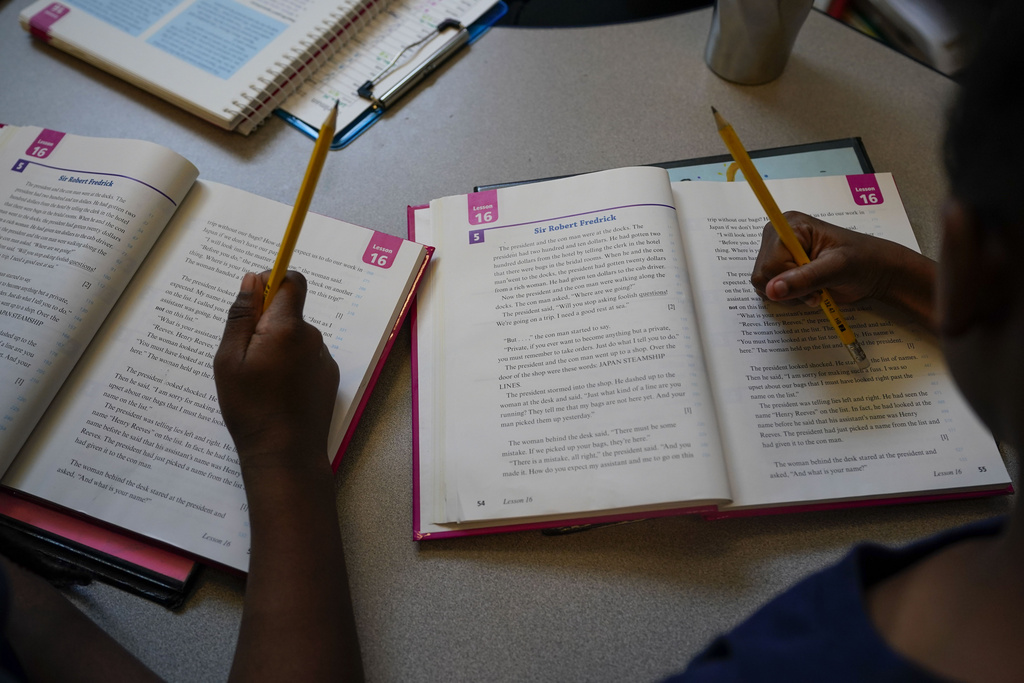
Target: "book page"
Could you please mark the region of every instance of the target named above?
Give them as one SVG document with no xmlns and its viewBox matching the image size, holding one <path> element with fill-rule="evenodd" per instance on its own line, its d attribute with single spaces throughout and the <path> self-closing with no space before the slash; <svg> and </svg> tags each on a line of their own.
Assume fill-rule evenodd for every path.
<svg viewBox="0 0 1024 683">
<path fill-rule="evenodd" d="M 431 338 L 418 334 L 419 361 L 434 364 L 420 380 L 419 403 L 434 402 L 435 424 L 421 426 L 420 456 L 444 458 L 432 522 L 445 523 L 554 516 L 642 506 L 678 507 L 728 497 L 685 268 L 668 254 L 680 252 L 676 216 L 665 172 L 660 169 L 627 169 L 447 198 L 433 203 L 431 222 L 438 259 L 422 294 L 417 324 L 430 314 Z"/>
<path fill-rule="evenodd" d="M 746 183 L 674 183 L 704 344 L 736 507 L 902 495 L 943 490 L 966 490 L 1010 481 L 994 441 L 960 397 L 945 367 L 934 337 L 897 312 L 872 303 L 842 306 L 843 314 L 872 363 L 866 371 L 858 371 L 821 310 L 762 302 L 748 282 L 767 219 Z M 889 239 L 917 250 L 917 243 L 890 174 L 768 181 L 770 189 L 783 211 L 799 210 L 844 227 Z"/>
<path fill-rule="evenodd" d="M 246 134 L 270 114 L 274 107 L 317 67 L 321 66 L 336 47 L 351 37 L 386 5 L 388 0 L 153 0 L 143 3 L 70 0 L 57 4 L 42 0 L 26 8 L 20 15 L 22 25 L 47 39 L 51 44 L 148 90 L 216 124 L 229 129 L 239 125 Z"/>
<path fill-rule="evenodd" d="M 60 387 L 197 176 L 197 169 L 180 155 L 148 142 L 84 138 L 37 127 L 0 127 L 0 377 L 0 474 L 6 469 Z"/>
<path fill-rule="evenodd" d="M 4 479 L 6 485 L 241 571 L 247 568 L 249 539 L 246 500 L 234 447 L 220 417 L 211 363 L 222 334 L 225 318 L 245 272 L 266 270 L 273 264 L 291 208 L 223 185 L 198 181 Z M 304 317 L 322 331 L 328 348 L 339 365 L 341 378 L 327 456 L 333 459 L 355 415 L 368 382 L 425 256 L 421 245 L 309 213 L 291 265 L 305 274 L 309 284 Z"/>
<path fill-rule="evenodd" d="M 309 77 L 295 93 L 282 103 L 281 109 L 317 128 L 337 101 L 339 113 L 337 130 L 342 130 L 370 106 L 371 101 L 358 95 L 359 88 L 368 81 L 374 81 L 373 95 L 380 97 L 455 35 L 454 29 L 449 29 L 405 52 L 408 47 L 428 37 L 443 20 L 452 18 L 467 26 L 476 20 L 495 4 L 494 0 L 392 0 L 387 9 L 349 40 L 328 62 Z"/>
</svg>

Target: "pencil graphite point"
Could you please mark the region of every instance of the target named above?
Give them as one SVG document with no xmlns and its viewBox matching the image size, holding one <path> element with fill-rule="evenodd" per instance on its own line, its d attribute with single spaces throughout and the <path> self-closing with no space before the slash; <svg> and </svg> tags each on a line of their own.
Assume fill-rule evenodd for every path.
<svg viewBox="0 0 1024 683">
<path fill-rule="evenodd" d="M 855 341 L 851 344 L 845 345 L 858 369 L 861 370 L 867 369 L 871 364 L 870 360 L 857 341 Z"/>
</svg>

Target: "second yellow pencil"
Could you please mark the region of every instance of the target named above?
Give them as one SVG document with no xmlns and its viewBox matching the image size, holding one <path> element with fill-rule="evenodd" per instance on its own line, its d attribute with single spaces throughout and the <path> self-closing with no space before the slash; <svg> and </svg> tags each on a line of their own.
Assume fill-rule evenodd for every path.
<svg viewBox="0 0 1024 683">
<path fill-rule="evenodd" d="M 334 135 L 338 112 L 338 103 L 337 101 L 321 127 L 288 224 L 269 279 L 265 287 L 263 311 L 267 309 L 285 275 L 318 182 L 320 173 Z"/>
</svg>

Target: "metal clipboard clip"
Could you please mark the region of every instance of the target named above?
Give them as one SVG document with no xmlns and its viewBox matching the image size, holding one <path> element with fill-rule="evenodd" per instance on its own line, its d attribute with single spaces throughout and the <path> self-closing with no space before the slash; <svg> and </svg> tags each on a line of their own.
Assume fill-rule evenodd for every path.
<svg viewBox="0 0 1024 683">
<path fill-rule="evenodd" d="M 416 42 L 405 47 L 388 65 L 385 69 L 372 80 L 367 81 L 356 90 L 359 97 L 368 100 L 372 109 L 383 112 L 462 47 L 470 42 L 470 32 L 462 23 L 454 19 L 445 19 L 431 32 Z M 448 29 L 456 29 L 455 35 L 434 52 L 422 63 L 385 92 L 378 96 L 373 93 L 374 87 L 397 69 L 404 55 L 415 50 Z"/>
<path fill-rule="evenodd" d="M 442 21 L 422 39 L 404 49 L 378 76 L 359 87 L 355 93 L 361 100 L 369 102 L 368 106 L 345 125 L 337 132 L 331 145 L 332 150 L 343 149 L 367 130 L 384 115 L 384 110 L 389 107 L 464 46 L 471 45 L 492 27 L 507 11 L 506 2 L 499 0 L 473 23 L 467 26 L 456 20 L 448 19 Z M 457 31 L 451 38 L 416 66 L 396 84 L 379 96 L 374 96 L 374 88 L 389 76 L 394 76 L 398 70 L 414 63 L 408 52 L 421 50 L 441 33 L 453 29 Z M 319 130 L 309 123 L 278 107 L 274 113 L 315 141 Z M 404 58 L 405 64 L 399 63 Z"/>
</svg>

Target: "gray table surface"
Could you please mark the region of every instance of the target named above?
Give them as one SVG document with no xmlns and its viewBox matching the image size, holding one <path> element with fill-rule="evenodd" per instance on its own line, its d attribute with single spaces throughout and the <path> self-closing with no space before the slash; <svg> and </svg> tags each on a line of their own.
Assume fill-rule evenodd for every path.
<svg viewBox="0 0 1024 683">
<path fill-rule="evenodd" d="M 410 336 L 407 327 L 398 340 L 338 474 L 338 505 L 366 671 L 373 681 L 594 681 L 653 680 L 678 670 L 712 638 L 791 583 L 837 559 L 850 545 L 867 539 L 894 544 L 1010 509 L 1008 498 L 799 514 L 710 522 L 682 516 L 557 537 L 520 533 L 417 543 L 412 538 Z M 861 136 L 877 170 L 893 172 L 925 253 L 937 254 L 937 218 L 945 190 L 939 150 L 945 111 L 956 87 L 950 80 L 827 18 L 812 12 L 783 77 L 766 86 L 744 87 L 721 81 L 703 65 L 702 55 L 711 15 L 707 10 L 617 26 L 570 29 L 496 29 L 438 73 L 348 149 L 330 154 L 312 210 L 404 236 L 406 206 L 470 190 L 474 185 L 718 154 L 724 151 L 710 116 L 712 103 L 727 115 L 751 149 Z M 30 38 L 18 27 L 17 14 L 26 2 L 0 2 L 0 122 L 43 126 L 84 135 L 143 138 L 169 146 L 196 163 L 204 176 L 290 204 L 312 143 L 275 117 L 249 138 L 220 130 L 103 72 Z M 101 584 L 70 593 L 75 603 L 159 674 L 176 681 L 221 680 L 229 670 L 242 603 L 242 580 L 206 569 L 186 607 L 175 613 Z"/>
</svg>

